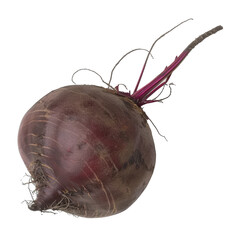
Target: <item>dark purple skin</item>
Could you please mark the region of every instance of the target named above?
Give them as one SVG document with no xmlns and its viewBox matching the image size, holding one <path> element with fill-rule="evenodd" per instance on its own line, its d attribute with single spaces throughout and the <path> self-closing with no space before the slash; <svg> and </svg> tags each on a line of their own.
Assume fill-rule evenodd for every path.
<svg viewBox="0 0 240 240">
<path fill-rule="evenodd" d="M 67 194 L 71 201 L 70 208 L 66 210 L 80 216 L 93 217 L 108 216 L 125 210 L 136 200 L 146 187 L 152 175 L 155 163 L 156 154 L 152 135 L 144 112 L 129 98 L 117 95 L 115 91 L 95 86 L 83 85 L 76 85 L 61 88 L 51 92 L 39 101 L 27 112 L 22 121 L 19 133 L 19 147 L 22 158 L 30 173 L 35 163 L 39 161 L 48 181 L 46 187 L 42 188 L 33 204 L 30 208 L 36 210 L 45 210 L 57 204 L 63 198 L 63 194 Z"/>
<path fill-rule="evenodd" d="M 63 87 L 49 93 L 36 103 L 25 115 L 20 126 L 18 138 L 18 143 L 21 156 L 31 176 L 31 181 L 36 185 L 37 198 L 29 204 L 29 209 L 43 211 L 48 209 L 64 211 L 78 216 L 91 217 L 100 217 L 109 216 L 124 211 L 140 196 L 148 184 L 154 170 L 156 156 L 153 138 L 150 128 L 147 122 L 148 118 L 140 106 L 149 103 L 158 102 L 159 100 L 148 100 L 151 95 L 167 83 L 172 73 L 196 45 L 209 36 L 223 28 L 218 26 L 196 38 L 162 73 L 145 86 L 137 90 L 149 56 L 154 45 L 163 35 L 155 41 L 149 52 L 133 94 L 122 92 L 117 89 L 106 89 L 101 87 L 86 85 L 76 85 Z"/>
</svg>

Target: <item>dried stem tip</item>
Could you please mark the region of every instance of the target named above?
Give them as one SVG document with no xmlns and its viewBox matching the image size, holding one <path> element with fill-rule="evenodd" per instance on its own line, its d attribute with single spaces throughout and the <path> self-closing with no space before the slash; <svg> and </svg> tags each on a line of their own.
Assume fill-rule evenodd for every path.
<svg viewBox="0 0 240 240">
<path fill-rule="evenodd" d="M 223 27 L 222 26 L 218 26 L 214 28 L 213 29 L 208 31 L 205 33 L 201 35 L 197 38 L 191 43 L 187 46 L 185 50 L 190 51 L 197 45 L 201 42 L 206 38 L 213 34 L 214 34 L 219 31 L 223 29 Z"/>
</svg>

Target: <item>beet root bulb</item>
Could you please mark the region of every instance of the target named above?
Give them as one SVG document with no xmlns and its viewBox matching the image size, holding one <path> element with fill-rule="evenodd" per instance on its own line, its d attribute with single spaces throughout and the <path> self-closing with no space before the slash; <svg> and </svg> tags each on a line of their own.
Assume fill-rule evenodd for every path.
<svg viewBox="0 0 240 240">
<path fill-rule="evenodd" d="M 61 88 L 51 92 L 35 104 L 25 115 L 22 121 L 19 132 L 19 147 L 21 155 L 33 179 L 37 192 L 37 198 L 29 205 L 29 209 L 42 211 L 48 209 L 61 210 L 75 215 L 89 217 L 99 217 L 113 215 L 126 209 L 136 200 L 146 187 L 153 173 L 155 162 L 155 149 L 151 131 L 147 122 L 147 115 L 132 100 L 124 96 L 120 96 L 114 91 L 95 86 L 81 85 L 74 85 Z"/>
</svg>

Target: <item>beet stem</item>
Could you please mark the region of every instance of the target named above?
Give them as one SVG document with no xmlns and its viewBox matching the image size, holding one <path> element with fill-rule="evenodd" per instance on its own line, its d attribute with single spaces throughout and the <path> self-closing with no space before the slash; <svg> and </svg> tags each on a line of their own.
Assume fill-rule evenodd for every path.
<svg viewBox="0 0 240 240">
<path fill-rule="evenodd" d="M 149 83 L 137 91 L 132 94 L 131 96 L 138 105 L 141 106 L 147 103 L 147 99 L 155 92 L 160 88 L 166 84 L 169 78 L 169 77 L 172 73 L 181 63 L 185 58 L 191 51 L 192 49 L 206 38 L 215 33 L 219 31 L 224 28 L 221 26 L 217 26 L 211 30 L 201 35 L 188 45 L 185 49 L 179 56 L 175 58 L 174 62 L 172 64 L 165 68 L 165 70 L 156 77 Z"/>
<path fill-rule="evenodd" d="M 191 18 L 189 19 L 188 19 L 184 21 L 183 21 L 165 33 L 163 34 L 155 40 L 151 47 L 147 56 L 144 64 L 139 78 L 134 91 L 133 93 L 135 93 L 136 92 L 138 88 L 143 75 L 144 71 L 150 55 L 152 51 L 153 48 L 158 41 L 163 37 L 172 31 L 179 26 L 186 22 L 190 20 L 194 20 Z"/>
</svg>

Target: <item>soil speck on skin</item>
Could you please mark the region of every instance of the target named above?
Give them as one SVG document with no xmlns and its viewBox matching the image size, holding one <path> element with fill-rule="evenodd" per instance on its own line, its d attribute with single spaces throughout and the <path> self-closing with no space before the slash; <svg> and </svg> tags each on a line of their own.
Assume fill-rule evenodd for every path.
<svg viewBox="0 0 240 240">
<path fill-rule="evenodd" d="M 86 143 L 85 142 L 81 142 L 81 143 L 77 145 L 77 146 L 80 151 L 85 144 L 86 146 Z"/>
<path fill-rule="evenodd" d="M 143 166 L 143 167 L 147 167 L 141 154 L 137 149 L 133 154 L 128 160 L 129 161 L 124 162 L 124 163 L 122 167 L 123 171 L 124 170 L 129 166 L 131 166 L 135 165 L 136 169 L 138 169 Z"/>
</svg>

